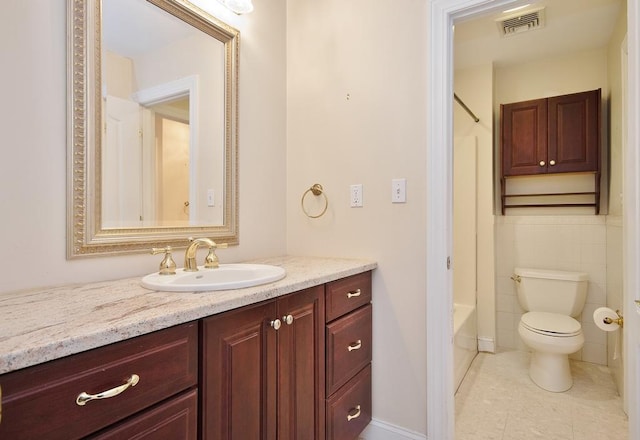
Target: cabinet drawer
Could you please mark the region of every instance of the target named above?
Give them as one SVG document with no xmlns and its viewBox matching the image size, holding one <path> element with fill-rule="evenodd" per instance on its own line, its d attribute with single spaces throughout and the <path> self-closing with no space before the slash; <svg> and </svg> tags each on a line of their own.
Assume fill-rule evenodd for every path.
<svg viewBox="0 0 640 440">
<path fill-rule="evenodd" d="M 369 304 L 331 323 L 326 326 L 326 352 L 327 356 L 326 377 L 327 395 L 330 395 L 337 390 L 355 374 L 371 361 L 372 355 L 372 306 Z"/>
<path fill-rule="evenodd" d="M 195 389 L 171 399 L 130 419 L 116 426 L 89 438 L 93 440 L 105 440 L 128 439 L 144 440 L 167 439 L 196 440 L 197 436 L 197 392 Z"/>
<path fill-rule="evenodd" d="M 371 420 L 371 366 L 367 365 L 364 369 L 359 372 L 354 378 L 345 385 L 327 401 L 326 416 L 327 414 L 327 439 L 332 440 L 354 440 L 361 433 Z"/>
<path fill-rule="evenodd" d="M 326 284 L 326 318 L 327 322 L 331 321 L 370 302 L 372 289 L 371 272 L 366 272 L 343 279 L 334 281 Z"/>
<path fill-rule="evenodd" d="M 0 438 L 21 439 L 25 438 L 76 439 L 97 431 L 184 390 L 197 383 L 197 344 L 198 330 L 197 323 L 190 323 L 135 338 L 29 368 L 0 376 L 0 384 L 2 388 L 2 420 L 0 424 Z M 75 401 L 82 392 L 94 395 L 120 387 L 135 374 L 139 377 L 139 382 L 111 398 L 89 401 L 82 406 Z"/>
</svg>

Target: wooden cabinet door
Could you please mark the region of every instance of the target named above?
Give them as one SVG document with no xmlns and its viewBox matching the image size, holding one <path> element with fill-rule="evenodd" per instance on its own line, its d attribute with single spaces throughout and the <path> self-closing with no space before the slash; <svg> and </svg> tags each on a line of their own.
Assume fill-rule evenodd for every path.
<svg viewBox="0 0 640 440">
<path fill-rule="evenodd" d="M 501 132 L 502 160 L 503 176 L 509 176 L 539 174 L 547 172 L 547 99 L 542 99 L 501 105 L 501 114 L 502 128 Z"/>
<path fill-rule="evenodd" d="M 210 317 L 202 320 L 201 426 L 203 439 L 212 440 L 245 440 L 249 439 L 274 440 L 276 436 L 276 368 L 277 364 L 276 349 L 276 338 L 277 332 L 269 323 L 277 318 L 276 300 L 272 300 Z"/>
<path fill-rule="evenodd" d="M 595 171 L 599 170 L 600 118 L 600 89 L 592 91 L 572 94 L 548 98 L 548 154 L 549 172 L 570 172 Z"/>
<path fill-rule="evenodd" d="M 282 297 L 278 299 L 278 314 L 283 323 L 278 333 L 278 385 L 277 389 L 278 421 L 278 440 L 312 439 L 324 440 L 324 413 L 325 409 L 324 400 L 325 377 L 324 360 L 324 285 L 312 288 Z"/>
</svg>

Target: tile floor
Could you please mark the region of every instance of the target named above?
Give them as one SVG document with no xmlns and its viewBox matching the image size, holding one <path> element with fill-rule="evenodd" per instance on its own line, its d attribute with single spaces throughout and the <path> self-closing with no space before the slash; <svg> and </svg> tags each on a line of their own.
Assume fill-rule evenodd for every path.
<svg viewBox="0 0 640 440">
<path fill-rule="evenodd" d="M 538 388 L 528 377 L 529 353 L 521 351 L 505 351 L 497 354 L 480 353 L 474 360 L 456 395 L 456 440 L 527 440 L 534 439 L 557 440 L 628 439 L 627 418 L 623 411 L 622 401 L 607 367 L 580 361 L 570 361 L 575 385 L 565 393 L 552 393 Z"/>
</svg>

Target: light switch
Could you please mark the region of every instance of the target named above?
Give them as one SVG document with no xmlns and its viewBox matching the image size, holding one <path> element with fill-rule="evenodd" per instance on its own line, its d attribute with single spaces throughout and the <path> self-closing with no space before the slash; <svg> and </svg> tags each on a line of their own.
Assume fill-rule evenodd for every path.
<svg viewBox="0 0 640 440">
<path fill-rule="evenodd" d="M 362 184 L 354 184 L 350 186 L 350 207 L 363 207 L 363 188 Z"/>
<path fill-rule="evenodd" d="M 396 179 L 392 179 L 392 203 L 406 203 L 406 178 L 398 178 Z"/>
<path fill-rule="evenodd" d="M 214 189 L 208 189 L 207 192 L 207 206 L 210 207 L 214 207 L 215 205 L 215 194 Z"/>
</svg>

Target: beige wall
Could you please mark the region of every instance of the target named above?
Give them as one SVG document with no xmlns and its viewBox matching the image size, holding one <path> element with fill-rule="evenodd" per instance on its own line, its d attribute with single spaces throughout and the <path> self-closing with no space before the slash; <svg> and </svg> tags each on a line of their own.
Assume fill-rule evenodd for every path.
<svg viewBox="0 0 640 440">
<path fill-rule="evenodd" d="M 66 54 L 66 0 L 38 1 L 10 0 L 3 3 L 0 32 L 3 71 L 1 87 L 4 105 L 1 113 L 4 160 L 0 161 L 0 200 L 2 208 L 0 267 L 4 268 L 0 291 L 19 290 L 52 285 L 113 279 L 142 275 L 156 270 L 159 259 L 148 254 L 66 260 Z M 286 130 L 286 45 L 285 0 L 271 0 L 268 8 L 257 8 L 251 15 L 237 16 L 223 9 L 219 16 L 241 31 L 240 80 L 240 245 L 219 253 L 221 260 L 229 262 L 286 253 Z"/>
<path fill-rule="evenodd" d="M 288 79 L 287 232 L 289 253 L 373 258 L 380 264 L 374 274 L 373 297 L 373 335 L 375 343 L 373 354 L 373 417 L 418 432 L 426 432 L 425 284 L 426 250 L 425 174 L 426 164 L 425 64 L 426 42 L 425 20 L 426 2 L 410 0 L 399 9 L 397 1 L 289 0 L 288 5 Z M 305 217 L 300 207 L 300 196 L 315 182 L 323 185 L 330 202 L 327 214 L 315 220 Z M 407 178 L 407 204 L 391 204 L 391 178 Z M 363 208 L 349 208 L 349 184 L 363 183 Z"/>
</svg>

